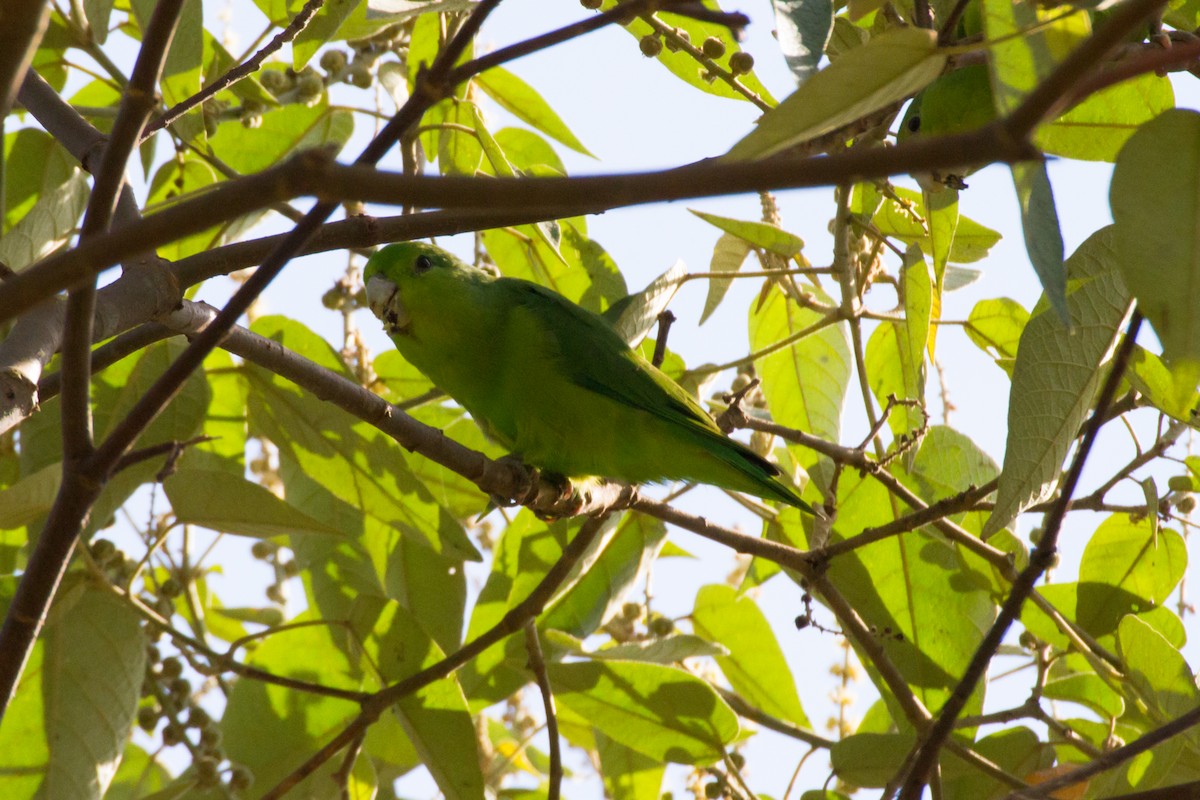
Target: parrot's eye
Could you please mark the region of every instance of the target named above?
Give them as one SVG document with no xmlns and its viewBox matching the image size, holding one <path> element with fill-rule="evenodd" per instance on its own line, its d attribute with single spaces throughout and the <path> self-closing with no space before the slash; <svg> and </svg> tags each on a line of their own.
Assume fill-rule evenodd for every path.
<svg viewBox="0 0 1200 800">
<path fill-rule="evenodd" d="M 418 274 L 426 272 L 433 267 L 433 261 L 426 255 L 420 255 L 415 259 L 414 266 L 414 271 Z"/>
</svg>

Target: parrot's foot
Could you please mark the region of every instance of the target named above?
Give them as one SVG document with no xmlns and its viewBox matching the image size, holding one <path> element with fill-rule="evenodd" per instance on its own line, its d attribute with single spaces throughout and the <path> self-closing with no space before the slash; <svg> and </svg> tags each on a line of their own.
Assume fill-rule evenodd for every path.
<svg viewBox="0 0 1200 800">
<path fill-rule="evenodd" d="M 498 507 L 510 507 L 527 504 L 535 498 L 536 491 L 540 481 L 540 473 L 538 469 L 523 462 L 519 456 L 508 454 L 497 459 L 497 463 L 503 465 L 514 478 L 514 490 L 511 497 L 499 495 L 490 495 L 491 502 Z"/>
</svg>

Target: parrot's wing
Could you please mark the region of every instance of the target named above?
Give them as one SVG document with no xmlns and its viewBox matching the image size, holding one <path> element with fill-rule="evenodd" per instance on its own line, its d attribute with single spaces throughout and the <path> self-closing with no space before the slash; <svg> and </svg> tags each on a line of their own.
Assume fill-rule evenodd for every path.
<svg viewBox="0 0 1200 800">
<path fill-rule="evenodd" d="M 603 319 L 582 309 L 559 295 L 535 284 L 515 279 L 497 281 L 514 293 L 514 303 L 537 318 L 548 339 L 547 344 L 558 357 L 563 371 L 572 382 L 588 390 L 690 429 L 702 436 L 711 435 L 725 438 L 713 420 L 695 400 L 676 383 L 635 354 Z"/>
</svg>

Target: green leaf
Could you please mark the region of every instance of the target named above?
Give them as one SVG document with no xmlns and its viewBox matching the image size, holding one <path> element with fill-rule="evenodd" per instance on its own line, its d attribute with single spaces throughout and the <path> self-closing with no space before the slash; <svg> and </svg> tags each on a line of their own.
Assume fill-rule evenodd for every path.
<svg viewBox="0 0 1200 800">
<path fill-rule="evenodd" d="M 77 169 L 63 183 L 44 193 L 0 240 L 0 262 L 17 271 L 30 265 L 62 246 L 70 237 L 86 206 L 89 193 L 88 179 Z"/>
<path fill-rule="evenodd" d="M 1116 248 L 1123 278 L 1137 300 L 1138 307 L 1155 329 L 1168 362 L 1180 360 L 1200 361 L 1200 239 L 1197 235 L 1200 201 L 1196 172 L 1200 169 L 1200 113 L 1172 109 L 1141 128 L 1122 149 L 1114 169 L 1110 197 L 1116 230 Z"/>
<path fill-rule="evenodd" d="M 870 216 L 870 220 L 883 235 L 896 237 L 908 245 L 917 245 L 925 252 L 933 252 L 934 245 L 920 216 L 924 213 L 924 201 L 921 194 L 901 187 L 893 187 L 893 192 L 900 201 L 889 197 L 881 198 L 878 208 Z M 1001 234 L 969 218 L 960 216 L 955 231 L 950 251 L 947 257 L 950 263 L 969 263 L 981 260 L 987 256 L 990 250 L 1001 238 Z M 865 200 L 862 193 L 856 191 L 851 204 L 851 212 L 858 214 L 863 214 L 870 210 L 864 207 Z"/>
<path fill-rule="evenodd" d="M 968 323 L 965 329 L 967 336 L 983 351 L 993 357 L 997 365 L 1011 377 L 1021 335 L 1029 319 L 1029 314 L 1017 301 L 1002 297 L 981 300 L 974 307 L 968 317 Z"/>
<path fill-rule="evenodd" d="M 911 733 L 860 733 L 848 736 L 836 742 L 830 750 L 830 761 L 835 774 L 843 781 L 855 786 L 867 788 L 882 788 L 894 777 L 916 742 Z"/>
<path fill-rule="evenodd" d="M 709 269 L 715 273 L 735 273 L 740 270 L 751 250 L 751 246 L 745 239 L 730 233 L 723 233 L 718 239 L 714 249 Z M 719 305 L 732 285 L 733 280 L 725 278 L 710 278 L 708 282 L 709 286 L 704 308 L 700 318 L 700 324 L 704 323 Z"/>
<path fill-rule="evenodd" d="M 200 91 L 204 59 L 203 28 L 203 12 L 201 0 L 185 0 L 166 58 L 160 82 L 163 98 L 168 106 L 174 106 Z M 204 142 L 206 133 L 201 108 L 197 106 L 171 125 L 171 129 L 187 142 L 200 145 Z M 156 5 L 154 0 L 130 0 L 140 30 L 144 32 Z"/>
<path fill-rule="evenodd" d="M 615 741 L 602 733 L 596 732 L 594 736 L 607 798 L 614 800 L 659 800 L 666 765 L 659 760 L 650 758 Z"/>
<path fill-rule="evenodd" d="M 1127 675 L 1141 698 L 1152 710 L 1168 720 L 1193 710 L 1200 702 L 1200 694 L 1195 685 L 1192 672 L 1180 652 L 1143 621 L 1134 616 L 1126 616 L 1120 621 L 1117 634 L 1119 653 L 1127 668 Z M 1192 732 L 1187 738 L 1193 740 L 1197 737 Z"/>
<path fill-rule="evenodd" d="M 1053 754 L 1032 730 L 1017 724 L 995 732 L 975 742 L 972 749 L 985 759 L 999 766 L 1004 773 L 1019 779 L 1028 780 L 1031 773 L 1051 766 L 1054 760 Z M 974 764 L 969 764 L 953 754 L 947 753 L 942 762 L 944 797 L 963 799 L 1001 797 L 1008 793 L 1011 787 L 1006 783 L 984 773 Z"/>
<path fill-rule="evenodd" d="M 946 63 L 947 55 L 937 48 L 936 33 L 918 28 L 895 28 L 874 37 L 864 45 L 849 51 L 811 78 L 761 119 L 756 129 L 733 146 L 725 159 L 760 159 L 818 137 L 911 96 L 940 75 Z"/>
<path fill-rule="evenodd" d="M 237 122 L 224 122 L 209 140 L 211 148 L 228 166 L 243 174 L 257 172 L 267 168 L 292 153 L 302 149 L 330 144 L 336 145 L 338 150 L 349 138 L 354 128 L 353 115 L 348 111 L 332 109 L 325 98 L 317 105 L 310 107 L 300 104 L 291 104 L 264 114 L 258 128 L 247 128 Z"/>
<path fill-rule="evenodd" d="M 1194 362 L 1182 361 L 1170 368 L 1158 356 L 1140 347 L 1135 345 L 1125 377 L 1132 386 L 1156 408 L 1182 422 L 1191 423 L 1195 409 L 1200 408 L 1200 367 Z"/>
<path fill-rule="evenodd" d="M 691 618 L 695 632 L 706 639 L 724 646 L 730 653 L 716 658 L 717 663 L 735 691 L 755 708 L 804 728 L 810 728 L 811 724 L 802 708 L 793 676 L 769 623 L 755 601 L 747 596 L 738 596 L 736 590 L 726 585 L 704 585 L 697 595 Z"/>
<path fill-rule="evenodd" d="M 882 409 L 886 407 L 890 394 L 900 399 L 914 400 L 924 405 L 924 372 L 923 347 L 910 339 L 908 326 L 904 323 L 883 322 L 872 333 L 866 345 L 864 361 L 871 390 Z M 889 426 L 895 438 L 914 433 L 925 423 L 920 408 L 906 405 L 894 407 L 888 417 Z M 918 361 L 913 361 L 914 349 Z M 924 268 L 923 257 L 920 264 Z"/>
<path fill-rule="evenodd" d="M 155 173 L 151 181 L 146 206 L 147 213 L 153 213 L 169 207 L 206 191 L 219 182 L 218 176 L 212 166 L 189 152 L 163 163 Z M 207 250 L 220 240 L 219 232 L 223 226 L 218 226 L 158 248 L 159 254 L 164 258 L 176 260 Z"/>
<path fill-rule="evenodd" d="M 622 298 L 613 304 L 603 315 L 623 339 L 632 347 L 637 347 L 656 324 L 659 316 L 666 308 L 688 275 L 686 265 L 681 261 L 676 261 L 670 268 L 657 277 L 641 291 Z"/>
<path fill-rule="evenodd" d="M 109 787 L 133 724 L 145 671 L 146 643 L 140 628 L 140 617 L 131 606 L 113 594 L 79 582 L 61 596 L 46 627 L 45 669 L 43 676 L 46 739 L 49 745 L 49 758 L 41 791 L 46 798 L 101 797 Z"/>
<path fill-rule="evenodd" d="M 191 468 L 178 470 L 164 481 L 164 488 L 179 522 L 198 525 L 221 532 L 261 538 L 302 533 L 325 535 L 344 535 L 343 531 L 312 518 L 293 507 L 259 484 L 225 472 L 208 469 Z"/>
<path fill-rule="evenodd" d="M 473 78 L 475 83 L 500 106 L 527 124 L 575 151 L 591 157 L 595 157 L 576 137 L 553 109 L 534 88 L 512 73 L 500 67 L 495 67 Z"/>
<path fill-rule="evenodd" d="M 107 39 L 110 18 L 115 0 L 83 0 L 83 8 L 92 38 L 97 45 L 104 45 Z"/>
<path fill-rule="evenodd" d="M 484 790 L 474 724 L 457 679 L 451 676 L 434 682 L 399 700 L 394 707 L 397 717 L 442 793 L 449 798 L 483 798 Z M 408 677 L 443 660 L 445 655 L 407 612 L 396 602 L 365 596 L 358 598 L 351 616 L 351 624 L 375 691 Z"/>
<path fill-rule="evenodd" d="M 364 517 L 393 529 L 432 550 L 451 558 L 476 560 L 480 557 L 458 522 L 435 501 L 428 488 L 419 482 L 407 466 L 408 457 L 394 441 L 366 423 L 359 422 L 332 404 L 325 403 L 267 371 L 252 365 L 245 368 L 251 390 L 249 412 L 251 431 L 270 438 L 279 448 L 286 500 L 311 517 L 353 534 L 364 529 Z M 324 366 L 345 374 L 345 367 L 328 344 L 298 323 L 279 317 L 258 318 L 251 329 Z"/>
<path fill-rule="evenodd" d="M 927 502 L 932 503 L 966 490 L 970 486 L 983 486 L 999 475 L 999 468 L 989 455 L 967 436 L 960 432 L 944 425 L 933 425 L 928 430 L 907 472 L 915 483 L 918 494 Z M 959 516 L 959 523 L 977 534 L 983 525 L 982 511 Z"/>
<path fill-rule="evenodd" d="M 62 463 L 53 463 L 43 467 L 32 473 L 23 477 L 0 493 L 0 530 L 14 530 L 33 522 L 49 512 L 57 495 L 61 481 Z"/>
<path fill-rule="evenodd" d="M 802 239 L 770 223 L 738 220 L 689 209 L 695 215 L 728 233 L 741 238 L 751 245 L 790 259 L 800 254 L 804 246 Z"/>
<path fill-rule="evenodd" d="M 1051 305 L 1063 322 L 1069 319 L 1066 297 L 1067 269 L 1063 260 L 1064 247 L 1052 190 L 1045 164 L 1017 163 L 1011 167 L 1020 208 L 1022 227 L 1028 255 Z"/>
<path fill-rule="evenodd" d="M 440 14 L 471 11 L 475 0 L 394 0 L 390 2 L 379 3 L 374 1 L 359 4 L 338 30 L 337 38 L 351 41 L 368 38 L 383 30 L 416 17 L 427 15 L 436 23 Z"/>
<path fill-rule="evenodd" d="M 359 705 L 350 701 L 252 680 L 241 680 L 234 683 L 220 725 L 224 749 L 230 759 L 251 769 L 257 786 L 272 787 L 298 767 L 358 714 Z M 361 677 L 357 677 L 344 652 L 334 641 L 331 625 L 305 625 L 276 631 L 246 658 L 247 663 L 275 675 L 350 691 L 361 691 Z M 340 761 L 326 763 L 291 791 L 298 797 L 318 797 L 327 795 L 329 786 L 334 785 L 332 775 Z M 307 612 L 292 620 L 297 623 L 315 620 Z"/>
<path fill-rule="evenodd" d="M 45 699 L 43 695 L 43 685 L 47 679 L 45 659 L 45 637 L 36 641 L 23 672 L 15 694 L 6 711 L 5 723 L 0 729 L 0 773 L 5 794 L 15 798 L 35 798 L 46 773 L 50 757 L 45 722 Z M 0 580 L 0 610 L 6 613 L 17 578 L 11 576 Z M 90 760 L 79 766 L 80 770 L 96 766 Z"/>
<path fill-rule="evenodd" d="M 1164 603 L 1184 574 L 1187 562 L 1186 546 L 1181 536 L 1171 529 L 1163 529 L 1156 534 L 1149 520 L 1131 521 L 1127 514 L 1114 514 L 1104 521 L 1088 541 L 1080 565 L 1078 589 L 1078 622 L 1091 634 L 1098 637 L 1112 632 L 1125 614 L 1142 612 Z"/>
<path fill-rule="evenodd" d="M 1067 453 L 1089 411 L 1128 309 L 1128 299 L 1117 272 L 1118 260 L 1113 248 L 1116 237 L 1112 225 L 1090 236 L 1066 263 L 1073 287 L 1066 301 L 1072 322 L 1070 329 L 1055 315 L 1036 310 L 1021 335 L 1010 394 L 1006 452 L 994 511 L 984 530 L 989 534 L 1009 525 L 1022 510 L 1052 495 Z"/>
<path fill-rule="evenodd" d="M 779 424 L 803 430 L 830 441 L 839 441 L 842 409 L 850 375 L 852 360 L 846 327 L 840 323 L 829 325 L 796 340 L 796 336 L 823 319 L 820 313 L 791 302 L 781 291 L 772 290 L 758 312 L 750 311 L 750 345 L 755 352 L 791 339 L 795 341 L 770 354 L 756 359 L 756 366 L 763 382 L 763 390 L 773 417 Z M 820 302 L 829 303 L 830 299 L 814 286 L 805 289 L 814 293 Z"/>
<path fill-rule="evenodd" d="M 1060 677 L 1053 677 L 1047 681 L 1043 689 L 1043 695 L 1050 699 L 1077 703 L 1090 709 L 1100 716 L 1115 720 L 1125 713 L 1125 700 L 1096 674 L 1077 672 Z"/>
<path fill-rule="evenodd" d="M 1176 104 L 1169 79 L 1148 73 L 1097 92 L 1047 125 L 1041 126 L 1036 133 L 1034 142 L 1047 153 L 1074 159 L 1113 162 L 1124 144 L 1140 127 Z"/>
<path fill-rule="evenodd" d="M 666 535 L 666 527 L 661 521 L 639 514 L 630 514 L 623 517 L 615 532 L 602 538 L 599 547 L 594 547 L 576 568 L 578 576 L 570 590 L 548 607 L 540 622 L 540 626 L 566 631 L 582 638 L 593 634 L 622 608 L 629 593 L 636 586 L 643 583 L 654 562 L 656 554 Z"/>
<path fill-rule="evenodd" d="M 26 215 L 38 200 L 70 181 L 77 171 L 77 162 L 50 136 L 35 128 L 23 128 L 4 136 L 4 168 L 5 206 L 4 221 L 6 233 L 16 222 Z"/>
<path fill-rule="evenodd" d="M 775 35 L 787 63 L 798 83 L 803 83 L 816 71 L 834 26 L 833 3 L 829 0 L 771 0 L 774 7 L 776 27 Z"/>
<path fill-rule="evenodd" d="M 606 661 L 546 665 L 557 702 L 615 741 L 656 760 L 684 764 L 710 764 L 722 758 L 725 746 L 738 735 L 737 716 L 707 683 L 682 670 L 650 663 Z"/>
<path fill-rule="evenodd" d="M 959 223 L 958 190 L 950 188 L 939 191 L 924 190 L 923 201 L 929 215 L 928 224 L 932 249 L 931 253 L 934 267 L 934 282 L 937 287 L 941 288 Z"/>
<path fill-rule="evenodd" d="M 628 661 L 640 661 L 663 664 L 672 664 L 681 662 L 688 658 L 724 656 L 729 653 L 725 647 L 711 643 L 697 636 L 685 634 L 675 634 L 659 639 L 627 642 L 587 653 L 592 659 L 612 659 Z"/>
</svg>

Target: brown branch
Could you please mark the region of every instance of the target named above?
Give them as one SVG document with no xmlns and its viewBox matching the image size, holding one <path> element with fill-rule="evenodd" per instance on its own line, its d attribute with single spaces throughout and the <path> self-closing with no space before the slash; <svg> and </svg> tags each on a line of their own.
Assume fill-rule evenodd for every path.
<svg viewBox="0 0 1200 800">
<path fill-rule="evenodd" d="M 1019 141 L 1023 141 L 1044 121 L 1057 115 L 1071 100 L 1072 92 L 1140 23 L 1166 4 L 1166 0 L 1127 0 L 1114 9 L 1107 21 L 1077 48 L 1044 80 L 1038 84 L 1012 113 L 1002 123 L 1009 134 Z"/>
<path fill-rule="evenodd" d="M 735 713 L 768 729 L 818 748 L 830 749 L 837 743 L 833 740 L 827 739 L 787 721 L 773 716 L 752 705 L 735 692 L 716 685 L 716 690 Z"/>
<path fill-rule="evenodd" d="M 549 741 L 549 784 L 547 792 L 547 800 L 560 800 L 563 774 L 561 755 L 561 746 L 554 700 L 539 639 L 536 622 L 531 618 L 525 624 L 524 629 L 529 668 L 533 673 L 543 701 L 543 707 Z"/>
<path fill-rule="evenodd" d="M 141 325 L 119 335 L 109 342 L 93 351 L 91 362 L 92 374 L 97 373 L 128 356 L 164 339 L 178 334 L 160 323 L 150 322 Z M 40 400 L 44 401 L 57 395 L 61 386 L 61 372 L 56 372 L 44 376 L 38 384 L 37 393 Z"/>
<path fill-rule="evenodd" d="M 1005 800 L 1040 800 L 1050 797 L 1052 793 L 1064 788 L 1078 784 L 1119 765 L 1200 724 L 1200 706 L 1125 745 L 1105 752 L 1088 764 L 1030 788 L 1015 792 L 1007 796 Z M 1182 784 L 1192 793 L 1186 794 L 1179 792 L 1179 786 L 1122 796 L 1129 798 L 1139 798 L 1143 800 L 1200 797 L 1200 783 Z"/>
<path fill-rule="evenodd" d="M 126 163 L 155 104 L 155 91 L 182 10 L 183 0 L 159 0 L 148 23 L 131 78 L 123 93 L 111 134 L 104 147 L 81 227 L 80 240 L 85 241 L 109 229 L 125 179 Z M 73 469 L 93 451 L 90 399 L 91 350 L 96 299 L 96 284 L 94 275 L 72 288 L 68 296 L 63 332 L 62 363 L 63 381 L 61 411 L 64 470 Z"/>
<path fill-rule="evenodd" d="M 19 88 L 23 83 L 33 57 L 48 26 L 50 7 L 46 0 L 6 0 L 5 5 L 3 23 L 0 27 L 0 121 L 8 116 Z"/>
<path fill-rule="evenodd" d="M 104 477 L 88 469 L 92 448 L 89 386 L 92 329 L 95 301 L 94 275 L 86 286 L 76 287 L 68 297 L 63 333 L 66 346 L 63 355 L 64 386 L 62 412 L 64 460 L 61 486 L 0 630 L 0 722 L 14 695 L 20 675 L 42 626 L 77 539 L 104 484 Z M 92 238 L 109 228 L 124 178 L 124 165 L 151 107 L 148 101 L 161 73 L 183 0 L 158 0 L 135 66 L 135 80 L 128 87 L 103 156 L 81 231 L 81 240 Z"/>
<path fill-rule="evenodd" d="M 159 130 L 173 123 L 189 111 L 259 69 L 262 63 L 285 44 L 293 40 L 308 24 L 323 4 L 325 0 L 308 0 L 288 25 L 267 44 L 246 61 L 230 69 L 226 73 L 202 88 L 200 92 L 189 97 L 167 110 L 148 125 L 142 137 L 143 140 Z"/>
<path fill-rule="evenodd" d="M 1047 516 L 1042 537 L 1030 557 L 1028 566 L 1014 580 L 1012 588 L 987 634 L 979 645 L 959 682 L 940 711 L 937 719 L 919 744 L 916 758 L 901 791 L 901 800 L 917 800 L 927 779 L 937 762 L 939 752 L 953 729 L 955 722 L 1015 619 L 1040 578 L 1054 560 L 1058 535 L 1071 498 L 1104 419 L 1108 406 L 1113 400 L 1131 354 L 1142 319 L 1141 313 L 1135 310 L 1130 320 L 1123 340 L 1099 394 L 1084 437 L 1065 476 L 1057 503 Z"/>
<path fill-rule="evenodd" d="M 225 183 L 201 197 L 185 201 L 60 254 L 49 257 L 0 285 L 0 322 L 13 317 L 59 291 L 114 264 L 132 252 L 160 246 L 282 200 L 306 194 L 318 195 L 321 209 L 347 199 L 478 212 L 471 224 L 490 226 L 568 217 L 649 203 L 778 189 L 815 187 L 993 161 L 1012 162 L 1040 157 L 1032 146 L 1014 141 L 995 123 L 972 133 L 909 140 L 895 147 L 855 150 L 820 158 L 743 163 L 710 161 L 664 171 L 591 177 L 506 179 L 465 177 L 426 177 L 381 172 L 367 166 L 339 166 L 322 153 L 309 151 L 258 174 Z M 429 230 L 414 222 L 411 231 L 415 237 L 451 225 L 449 216 L 428 217 Z M 287 233 L 277 241 L 299 252 L 305 244 Z M 318 223 L 302 223 L 306 241 Z"/>
<path fill-rule="evenodd" d="M 588 519 L 564 549 L 562 554 L 525 599 L 508 611 L 496 625 L 441 661 L 377 693 L 364 703 L 362 711 L 351 723 L 316 753 L 262 796 L 260 800 L 278 800 L 361 734 L 390 706 L 433 682 L 448 676 L 490 647 L 523 628 L 527 622 L 536 618 L 595 538 L 607 518 L 606 514 Z"/>
</svg>

